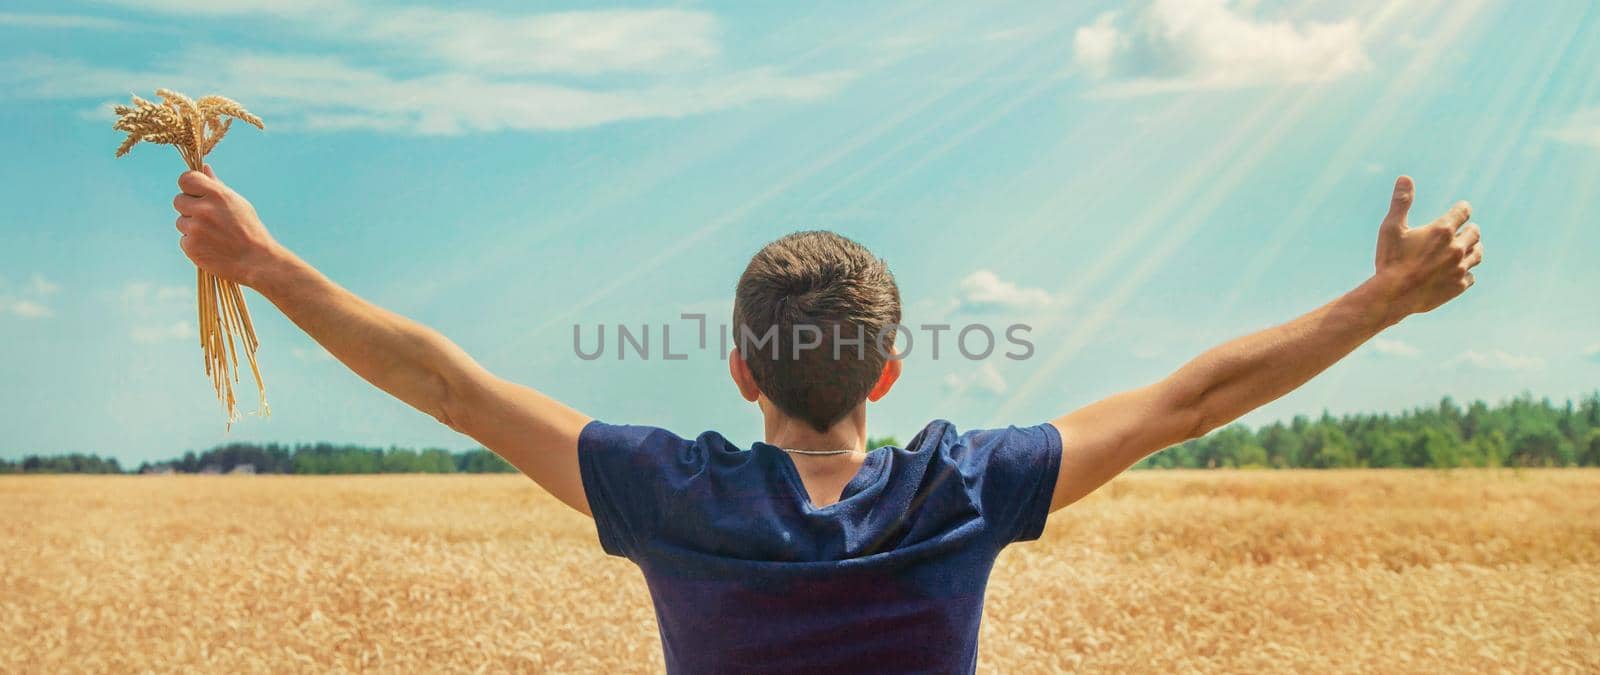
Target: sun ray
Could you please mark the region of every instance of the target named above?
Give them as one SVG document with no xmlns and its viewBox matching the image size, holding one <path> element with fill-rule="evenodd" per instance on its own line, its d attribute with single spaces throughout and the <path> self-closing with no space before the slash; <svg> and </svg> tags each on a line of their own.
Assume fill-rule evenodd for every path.
<svg viewBox="0 0 1600 675">
<path fill-rule="evenodd" d="M 1489 182 L 1471 177 L 1484 173 L 1499 173 L 1510 151 L 1521 144 L 1521 136 L 1529 121 L 1525 114 L 1517 131 L 1505 132 L 1498 129 L 1507 112 L 1522 107 L 1523 103 L 1546 90 L 1555 71 L 1565 60 L 1567 50 L 1585 30 L 1584 22 L 1574 23 L 1567 17 L 1552 12 L 1539 35 L 1557 35 L 1562 25 L 1571 24 L 1573 28 L 1560 48 L 1547 50 L 1523 50 L 1517 66 L 1504 81 L 1526 84 L 1501 87 L 1494 99 L 1484 106 L 1478 123 L 1461 141 L 1469 147 L 1484 148 L 1468 161 L 1461 162 L 1454 174 L 1436 185 L 1454 190 L 1463 197 L 1469 197 L 1489 188 Z M 1318 401 L 1312 408 L 1327 409 L 1351 373 L 1350 368 L 1335 368 L 1325 375 Z M 1526 323 L 1525 336 L 1531 335 L 1531 327 L 1544 324 L 1538 321 Z M 1550 297 L 1548 293 L 1540 293 L 1537 302 L 1546 303 Z M 1585 52 L 1596 51 L 1595 44 L 1589 43 Z M 1553 255 L 1561 256 L 1565 247 L 1559 247 Z M 1543 67 L 1538 66 L 1538 57 L 1545 57 Z M 1544 269 L 1557 269 L 1560 264 L 1551 264 Z M 1484 20 L 1482 24 L 1493 25 L 1493 20 Z M 1524 71 L 1539 71 L 1523 77 Z M 1486 162 L 1479 159 L 1486 156 L 1493 158 Z M 1491 141 L 1498 137 L 1498 145 Z"/>
<path fill-rule="evenodd" d="M 1328 86 L 1317 86 L 1307 91 L 1280 116 L 1276 118 L 1267 134 L 1253 137 L 1245 154 L 1240 157 L 1228 152 L 1230 159 L 1222 176 L 1218 177 L 1192 172 L 1179 187 L 1166 191 L 1164 200 L 1148 211 L 1134 228 L 1136 232 L 1148 230 L 1161 223 L 1162 236 L 1154 249 L 1130 271 L 1125 273 L 1119 286 L 1103 296 L 1103 300 L 1084 318 L 1076 323 L 1068 337 L 1042 366 L 1035 365 L 1032 373 L 995 413 L 994 419 L 1001 419 L 1010 414 L 1038 388 L 1053 380 L 1057 370 L 1093 339 L 1098 331 L 1146 278 L 1175 253 L 1201 223 L 1271 150 L 1283 134 L 1291 130 L 1311 104 L 1326 95 Z M 1456 31 L 1469 20 L 1471 11 L 1453 15 Z M 1235 140 L 1241 130 L 1253 131 L 1256 119 L 1239 125 L 1235 129 Z M 1167 222 L 1180 202 L 1183 206 L 1182 217 L 1175 223 Z M 1203 186 L 1206 190 L 1192 200 L 1188 195 Z M 1135 242 L 1130 237 L 1120 248 L 1131 248 Z M 1435 50 L 1444 48 L 1438 42 L 1425 48 Z M 1201 162 L 1198 167 L 1216 166 L 1214 162 Z M 1232 148 L 1238 141 L 1217 146 Z M 1412 63 L 1407 70 L 1417 69 L 1419 64 Z"/>
<path fill-rule="evenodd" d="M 1507 111 L 1546 89 L 1555 70 L 1565 60 L 1566 50 L 1586 29 L 1586 21 L 1572 22 L 1570 18 L 1553 13 L 1539 35 L 1557 35 L 1564 23 L 1574 27 L 1559 50 L 1527 50 L 1518 63 L 1518 70 L 1533 70 L 1534 56 L 1550 56 L 1537 76 L 1506 78 L 1509 85 L 1501 86 L 1501 93 L 1485 108 L 1486 112 L 1464 142 L 1476 147 L 1489 147 L 1481 140 L 1501 136 L 1498 149 L 1481 151 L 1469 162 L 1462 162 L 1455 174 L 1439 186 L 1455 186 L 1461 195 L 1475 195 L 1493 186 L 1493 182 L 1469 178 L 1476 173 L 1500 173 L 1510 151 L 1521 144 L 1523 131 L 1512 133 L 1498 133 L 1498 127 Z M 1326 409 L 1337 396 L 1350 373 L 1350 368 L 1335 368 L 1323 376 L 1322 395 L 1312 408 Z M 1534 314 L 1541 315 L 1554 289 L 1547 282 L 1536 296 Z M 1547 275 L 1554 274 L 1566 252 L 1566 246 L 1558 246 L 1551 254 L 1555 258 L 1543 267 Z M 1533 337 L 1534 326 L 1542 326 L 1545 322 L 1525 322 L 1523 342 Z M 1586 43 L 1586 55 L 1600 50 L 1594 42 Z M 1523 115 L 1520 130 L 1525 130 L 1532 115 Z M 1507 194 L 1520 194 L 1521 186 L 1503 191 Z M 1570 229 L 1564 241 L 1576 236 L 1576 230 Z M 1488 163 L 1480 162 L 1480 157 L 1494 157 Z M 1596 86 L 1590 81 L 1590 90 Z M 1595 179 L 1591 172 L 1587 178 Z"/>
<path fill-rule="evenodd" d="M 648 262 L 631 267 L 625 272 L 612 278 L 604 285 L 549 318 L 523 336 L 539 334 L 555 326 L 561 325 L 597 302 L 691 249 L 694 245 L 731 224 L 736 223 L 774 199 L 856 153 L 925 110 L 957 92 L 960 86 L 953 84 L 919 97 L 915 101 L 839 146 L 833 148 L 822 157 L 789 174 L 786 178 L 718 218 L 675 240 L 671 246 L 651 257 Z M 999 52 L 954 80 L 957 84 L 973 81 L 998 69 L 1032 44 L 1027 43 L 1013 49 Z"/>
<path fill-rule="evenodd" d="M 1272 235 L 1240 272 L 1232 288 L 1224 295 L 1207 334 L 1215 334 L 1217 323 L 1230 317 L 1246 289 L 1253 288 L 1260 276 L 1295 238 L 1304 234 L 1306 221 L 1319 210 L 1335 187 L 1375 142 L 1374 137 L 1384 126 L 1392 124 L 1398 112 L 1405 107 L 1433 66 L 1447 51 L 1483 4 L 1480 0 L 1459 9 L 1455 7 L 1443 12 L 1445 17 L 1433 39 L 1394 77 L 1382 95 L 1371 105 L 1350 136 L 1352 140 L 1341 145 L 1335 155 L 1324 163 L 1322 170 L 1297 202 L 1298 207 L 1284 217 L 1280 226 L 1273 229 Z M 1389 6 L 1403 4 L 1403 0 L 1393 0 Z M 1394 13 L 1384 12 L 1384 16 L 1395 17 Z M 1370 32 L 1377 33 L 1382 27 L 1375 27 Z"/>
<path fill-rule="evenodd" d="M 533 227 L 517 228 L 517 234 L 482 253 L 476 252 L 471 264 L 442 264 L 436 273 L 412 280 L 402 291 L 402 304 L 415 305 L 431 302 L 445 291 L 484 277 L 486 271 L 502 269 L 524 259 L 541 245 L 559 238 L 588 223 L 607 210 L 637 199 L 706 160 L 734 152 L 750 137 L 771 130 L 779 118 L 759 117 L 742 127 L 718 126 L 682 140 L 642 162 L 629 163 L 622 173 L 599 185 L 580 208 Z M 779 72 L 792 72 L 843 45 L 859 44 L 926 8 L 933 0 L 924 0 L 888 9 L 873 20 L 863 21 L 775 67 Z M 654 133 L 653 137 L 662 137 L 671 132 L 663 129 Z M 894 63 L 889 61 L 876 65 L 881 68 Z"/>
<path fill-rule="evenodd" d="M 968 96 L 934 117 L 918 131 L 906 134 L 890 149 L 876 155 L 847 174 L 831 186 L 819 192 L 806 201 L 805 206 L 822 203 L 830 197 L 891 160 L 898 158 L 930 134 L 939 130 L 951 121 L 984 106 L 996 97 L 1014 88 L 1014 84 L 1002 78 L 990 77 L 985 91 L 977 95 Z M 1021 95 L 1014 94 L 1000 109 L 1009 110 L 1033 98 L 1033 95 L 1056 82 L 1049 78 L 1038 78 L 1035 85 Z M 1053 34 L 1046 32 L 1038 36 L 1026 46 L 1018 50 L 1019 53 L 1032 53 L 1042 61 L 1060 58 L 1048 50 L 1035 49 Z M 987 122 L 971 125 L 959 135 L 965 136 L 987 126 Z M 885 181 L 879 180 L 874 183 L 880 187 Z M 854 202 L 861 203 L 866 198 L 857 198 Z M 991 114 L 987 120 L 992 121 L 996 116 Z"/>
</svg>

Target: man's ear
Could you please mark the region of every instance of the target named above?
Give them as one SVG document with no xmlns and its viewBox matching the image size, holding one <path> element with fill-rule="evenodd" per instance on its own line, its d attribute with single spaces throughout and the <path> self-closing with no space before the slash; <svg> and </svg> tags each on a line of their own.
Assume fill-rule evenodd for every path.
<svg viewBox="0 0 1600 675">
<path fill-rule="evenodd" d="M 760 390 L 748 365 L 737 348 L 731 351 L 728 358 L 730 375 L 738 388 L 742 397 L 748 402 L 757 402 L 761 394 Z"/>
<path fill-rule="evenodd" d="M 903 359 L 891 358 L 885 364 L 880 376 L 867 397 L 867 401 L 876 402 L 887 394 L 895 383 L 902 372 Z"/>
</svg>

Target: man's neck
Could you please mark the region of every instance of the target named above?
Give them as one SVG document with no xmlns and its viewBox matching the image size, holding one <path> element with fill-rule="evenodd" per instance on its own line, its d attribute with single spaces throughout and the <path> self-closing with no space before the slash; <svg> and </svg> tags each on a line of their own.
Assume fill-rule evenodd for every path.
<svg viewBox="0 0 1600 675">
<path fill-rule="evenodd" d="M 862 451 L 866 449 L 866 424 L 864 404 L 825 431 L 820 432 L 804 422 L 789 416 L 777 410 L 769 402 L 762 405 L 765 421 L 765 442 L 780 448 L 817 451 L 846 450 Z"/>
</svg>

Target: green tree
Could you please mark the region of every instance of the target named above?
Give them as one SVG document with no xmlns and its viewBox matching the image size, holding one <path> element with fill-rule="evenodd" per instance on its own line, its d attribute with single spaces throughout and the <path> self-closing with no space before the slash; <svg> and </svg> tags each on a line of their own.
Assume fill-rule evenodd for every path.
<svg viewBox="0 0 1600 675">
<path fill-rule="evenodd" d="M 867 448 L 869 451 L 883 446 L 902 447 L 896 437 L 892 435 L 877 437 L 869 437 L 867 440 Z"/>
</svg>

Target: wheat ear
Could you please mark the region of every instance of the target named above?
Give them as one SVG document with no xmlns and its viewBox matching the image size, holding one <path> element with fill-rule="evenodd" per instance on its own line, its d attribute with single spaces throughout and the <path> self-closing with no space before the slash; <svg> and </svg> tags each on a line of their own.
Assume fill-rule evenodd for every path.
<svg viewBox="0 0 1600 675">
<path fill-rule="evenodd" d="M 234 118 L 264 130 L 263 121 L 230 98 L 213 95 L 194 100 L 173 90 L 157 89 L 160 104 L 132 95 L 132 105 L 117 105 L 113 109 L 118 118 L 112 128 L 128 134 L 114 154 L 120 158 L 141 142 L 174 146 L 190 169 L 198 171 L 204 168 L 204 159 L 227 133 Z M 264 416 L 271 414 L 256 354 L 259 345 L 243 294 L 238 284 L 197 268 L 197 319 L 205 373 L 211 380 L 230 427 L 239 418 L 233 386 L 239 381 L 238 351 L 243 351 L 258 388 L 259 402 L 257 414 Z"/>
</svg>

